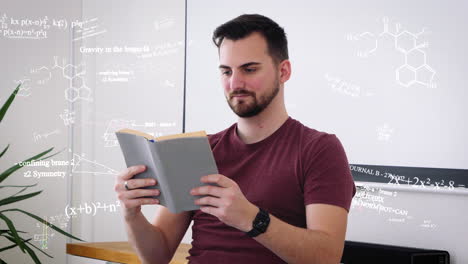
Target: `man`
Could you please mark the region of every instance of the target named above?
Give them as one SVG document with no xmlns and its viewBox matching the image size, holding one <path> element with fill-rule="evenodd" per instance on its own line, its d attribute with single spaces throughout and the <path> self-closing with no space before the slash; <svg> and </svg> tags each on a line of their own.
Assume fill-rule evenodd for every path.
<svg viewBox="0 0 468 264">
<path fill-rule="evenodd" d="M 144 263 L 169 263 L 189 224 L 193 220 L 193 239 L 189 260 L 193 263 L 339 263 L 343 249 L 349 208 L 355 189 L 345 152 L 336 136 L 308 128 L 287 115 L 284 100 L 284 84 L 291 76 L 291 64 L 288 58 L 287 41 L 283 29 L 271 19 L 258 15 L 242 15 L 222 25 L 215 30 L 213 40 L 218 48 L 221 80 L 227 102 L 238 118 L 238 122 L 225 130 L 210 136 L 210 142 L 220 174 L 203 176 L 200 181 L 219 185 L 198 187 L 191 190 L 191 195 L 208 195 L 194 202 L 202 206 L 200 210 L 175 214 L 170 213 L 166 208 L 160 207 L 153 222 L 149 223 L 139 210 L 142 204 L 158 204 L 157 200 L 138 197 L 160 194 L 155 190 L 133 189 L 158 183 L 148 179 L 130 179 L 145 170 L 143 166 L 133 166 L 121 173 L 115 186 L 119 198 L 122 202 L 129 239 Z M 126 182 L 130 190 L 126 190 L 123 183 Z"/>
</svg>

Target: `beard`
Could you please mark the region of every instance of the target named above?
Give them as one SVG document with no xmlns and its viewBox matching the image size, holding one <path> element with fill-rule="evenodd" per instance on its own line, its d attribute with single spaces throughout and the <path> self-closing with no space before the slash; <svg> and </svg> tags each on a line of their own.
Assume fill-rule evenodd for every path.
<svg viewBox="0 0 468 264">
<path fill-rule="evenodd" d="M 237 116 L 242 117 L 252 117 L 257 115 L 263 111 L 273 100 L 279 92 L 279 81 L 280 80 L 276 79 L 272 90 L 267 93 L 267 94 L 259 96 L 258 99 L 255 92 L 248 91 L 243 89 L 234 91 L 235 92 L 230 93 L 228 97 L 226 97 L 228 104 L 232 110 Z M 235 95 L 246 95 L 246 98 L 237 99 L 237 105 L 232 100 Z M 249 104 L 249 100 L 251 101 Z"/>
</svg>

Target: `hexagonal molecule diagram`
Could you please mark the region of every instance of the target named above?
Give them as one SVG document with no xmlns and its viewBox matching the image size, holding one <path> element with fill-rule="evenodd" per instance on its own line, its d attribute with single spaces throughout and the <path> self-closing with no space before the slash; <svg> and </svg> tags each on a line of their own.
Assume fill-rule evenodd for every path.
<svg viewBox="0 0 468 264">
<path fill-rule="evenodd" d="M 407 87 L 417 84 L 430 88 L 437 88 L 434 79 L 436 72 L 432 67 L 427 64 L 427 55 L 425 50 L 428 46 L 428 42 L 419 43 L 418 41 L 421 35 L 425 33 L 424 27 L 420 32 L 416 33 L 401 29 L 401 24 L 397 23 L 396 22 L 394 32 L 389 31 L 389 19 L 385 16 L 383 19 L 383 31 L 377 34 L 369 32 L 365 32 L 358 34 L 348 34 L 347 39 L 351 41 L 358 41 L 362 42 L 362 49 L 357 52 L 357 56 L 365 58 L 373 55 L 379 46 L 379 42 L 384 41 L 384 38 L 394 38 L 394 45 L 395 49 L 404 55 L 404 61 L 402 65 L 398 66 L 395 70 L 395 78 L 397 83 L 402 86 Z"/>
<path fill-rule="evenodd" d="M 64 77 L 69 80 L 70 85 L 65 91 L 65 99 L 71 102 L 75 102 L 76 100 L 81 99 L 85 100 L 92 101 L 90 88 L 87 86 L 83 77 L 85 73 L 83 64 L 78 66 L 70 64 L 66 64 L 62 60 L 62 65 L 58 65 L 57 57 L 53 57 L 55 62 L 53 69 L 57 68 L 61 69 Z"/>
<path fill-rule="evenodd" d="M 71 102 L 74 102 L 80 99 L 90 101 L 92 101 L 91 93 L 91 89 L 87 85 L 84 76 L 85 72 L 84 68 L 84 64 L 76 65 L 66 63 L 64 59 L 62 61 L 60 65 L 57 56 L 54 56 L 54 64 L 52 67 L 42 66 L 39 68 L 30 70 L 31 75 L 31 79 L 26 79 L 20 80 L 23 84 L 27 84 L 31 82 L 33 78 L 36 79 L 31 85 L 44 85 L 52 79 L 52 70 L 58 69 L 58 71 L 62 73 L 63 77 L 68 80 L 69 84 L 64 93 L 65 99 Z M 26 85 L 26 88 L 29 89 L 29 86 Z"/>
</svg>

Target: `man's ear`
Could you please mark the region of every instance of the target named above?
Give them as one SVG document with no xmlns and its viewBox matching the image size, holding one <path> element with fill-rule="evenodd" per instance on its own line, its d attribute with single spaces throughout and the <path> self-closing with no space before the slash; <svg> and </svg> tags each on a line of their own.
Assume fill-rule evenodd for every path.
<svg viewBox="0 0 468 264">
<path fill-rule="evenodd" d="M 284 60 L 278 65 L 279 71 L 279 79 L 280 83 L 284 83 L 289 80 L 289 79 L 291 75 L 291 64 L 289 60 L 287 59 L 285 60 Z"/>
</svg>

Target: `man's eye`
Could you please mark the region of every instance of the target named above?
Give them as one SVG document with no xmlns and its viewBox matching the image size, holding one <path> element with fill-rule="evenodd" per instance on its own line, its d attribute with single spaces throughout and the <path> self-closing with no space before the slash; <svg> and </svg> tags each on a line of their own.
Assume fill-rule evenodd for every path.
<svg viewBox="0 0 468 264">
<path fill-rule="evenodd" d="M 230 71 L 222 71 L 221 74 L 224 75 L 229 75 L 230 73 Z"/>
<path fill-rule="evenodd" d="M 249 73 L 255 72 L 256 70 L 256 68 L 246 68 L 245 71 Z"/>
</svg>

